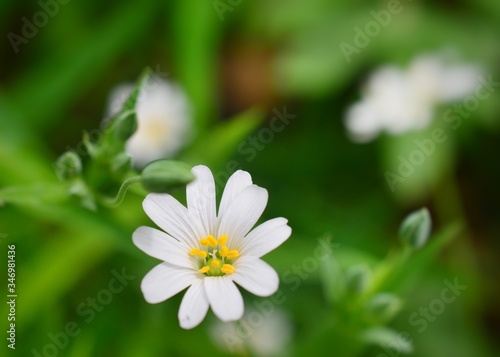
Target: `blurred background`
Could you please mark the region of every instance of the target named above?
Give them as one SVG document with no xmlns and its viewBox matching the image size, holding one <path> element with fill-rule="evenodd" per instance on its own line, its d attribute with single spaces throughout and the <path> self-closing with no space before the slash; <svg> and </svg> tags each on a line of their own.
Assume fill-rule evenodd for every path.
<svg viewBox="0 0 500 357">
<path fill-rule="evenodd" d="M 432 122 L 427 128 L 398 135 L 383 134 L 366 145 L 351 141 L 345 127 L 346 110 L 359 99 L 369 74 L 387 63 L 405 69 L 418 55 L 453 50 L 463 62 L 481 66 L 484 76 L 500 82 L 500 2 L 492 0 L 382 1 L 289 0 L 77 1 L 6 2 L 0 2 L 1 53 L 0 84 L 0 231 L 2 267 L 6 272 L 8 244 L 16 244 L 17 325 L 16 350 L 2 349 L 23 356 L 162 356 L 251 355 L 422 356 L 497 356 L 500 323 L 499 290 L 500 170 L 496 156 L 500 151 L 500 85 L 492 86 L 491 95 L 463 116 L 459 128 L 452 128 L 442 118 L 451 103 L 435 106 Z M 82 131 L 98 130 L 106 115 L 110 92 L 119 84 L 135 82 L 145 67 L 182 88 L 190 104 L 190 138 L 173 157 L 190 165 L 205 164 L 211 168 L 221 189 L 231 173 L 239 168 L 251 172 L 254 183 L 269 190 L 269 204 L 261 220 L 286 216 L 294 233 L 285 244 L 265 257 L 281 276 L 280 298 L 273 303 L 273 313 L 265 316 L 267 333 L 257 333 L 265 323 L 255 323 L 247 337 L 237 326 L 220 327 L 212 311 L 198 328 L 186 331 L 179 327 L 177 314 L 182 294 L 155 306 L 144 302 L 139 281 L 158 262 L 133 246 L 130 235 L 140 225 L 154 225 L 142 210 L 143 191 L 132 191 L 118 208 L 99 207 L 95 212 L 68 198 L 55 174 L 54 163 L 65 150 L 82 151 Z M 398 172 L 399 156 L 406 158 L 416 149 L 414 139 L 426 139 L 437 126 L 446 132 L 448 139 L 392 191 L 385 174 Z M 431 237 L 424 247 L 410 254 L 398 238 L 398 228 L 407 213 L 425 206 L 430 210 L 433 224 Z M 333 254 L 329 259 L 308 263 L 324 237 L 330 237 Z M 124 270 L 130 278 L 118 293 L 109 294 L 109 281 Z M 245 303 L 253 307 L 263 299 L 244 292 Z M 3 328 L 8 329 L 6 303 L 0 309 Z M 277 131 L 273 117 L 289 118 Z M 173 194 L 184 201 L 184 189 Z M 0 291 L 7 287 L 5 273 Z"/>
</svg>

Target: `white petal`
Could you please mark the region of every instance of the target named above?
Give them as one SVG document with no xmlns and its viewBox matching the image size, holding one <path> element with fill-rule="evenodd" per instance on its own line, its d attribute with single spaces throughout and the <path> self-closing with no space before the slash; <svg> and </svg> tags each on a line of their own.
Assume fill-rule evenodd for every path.
<svg viewBox="0 0 500 357">
<path fill-rule="evenodd" d="M 146 274 L 141 283 L 141 289 L 147 302 L 152 303 L 158 303 L 168 299 L 192 284 L 199 278 L 197 272 L 193 270 L 174 267 L 164 263 L 163 263 L 156 266 Z"/>
<path fill-rule="evenodd" d="M 237 196 L 243 189 L 251 185 L 252 185 L 252 179 L 249 173 L 245 171 L 239 170 L 233 173 L 227 182 L 222 196 L 219 208 L 218 215 L 220 217 L 224 215 L 224 214 Z"/>
<path fill-rule="evenodd" d="M 379 134 L 381 127 L 381 122 L 379 114 L 377 110 L 368 99 L 354 104 L 347 110 L 345 124 L 352 140 L 359 143 L 364 143 L 372 140 Z"/>
<path fill-rule="evenodd" d="M 279 286 L 279 277 L 275 270 L 269 265 L 260 259 L 249 256 L 242 256 L 234 263 L 235 273 L 231 274 L 230 278 L 239 285 L 248 291 L 258 296 L 269 296 L 276 292 Z"/>
<path fill-rule="evenodd" d="M 225 213 L 221 218 L 218 233 L 220 235 L 227 234 L 229 238 L 227 245 L 232 249 L 239 249 L 240 241 L 250 230 L 255 224 L 263 212 L 267 204 L 268 194 L 266 190 L 255 185 L 251 185 L 242 190 L 233 201 Z"/>
<path fill-rule="evenodd" d="M 226 276 L 221 277 L 208 277 L 204 279 L 205 290 L 211 307 L 217 317 L 224 322 L 235 321 L 241 319 L 244 309 L 243 299 L 238 289 L 231 279 Z"/>
<path fill-rule="evenodd" d="M 176 239 L 187 244 L 191 247 L 199 247 L 198 239 L 203 236 L 203 232 L 201 232 L 201 227 L 196 217 L 192 216 L 187 209 L 174 198 L 170 194 L 149 193 L 143 202 L 143 208 L 147 215 L 161 228 Z"/>
<path fill-rule="evenodd" d="M 479 85 L 478 78 L 481 74 L 481 69 L 471 65 L 465 65 L 461 66 L 453 66 L 442 72 L 439 91 L 440 99 L 443 101 L 452 101 L 459 100 L 474 92 L 474 89 Z"/>
<path fill-rule="evenodd" d="M 113 88 L 110 93 L 108 97 L 107 104 L 106 116 L 111 117 L 119 113 L 128 98 L 133 91 L 134 84 L 121 84 Z"/>
<path fill-rule="evenodd" d="M 253 256 L 258 258 L 275 249 L 290 237 L 292 230 L 287 224 L 287 220 L 284 218 L 276 218 L 271 220 L 270 220 L 263 223 L 250 232 L 246 237 L 241 240 L 240 251 L 240 255 L 246 255 Z"/>
<path fill-rule="evenodd" d="M 188 140 L 191 123 L 189 104 L 185 96 L 178 86 L 170 82 L 165 81 L 159 78 L 151 78 L 140 91 L 136 106 L 138 128 L 126 144 L 126 152 L 131 156 L 134 166 L 141 167 L 154 160 L 164 158 L 171 158 Z"/>
<path fill-rule="evenodd" d="M 188 254 L 189 248 L 184 244 L 176 240 L 167 234 L 154 228 L 142 226 L 137 229 L 133 234 L 132 238 L 135 245 L 147 254 L 153 257 L 180 267 L 191 268 L 196 269 L 193 265 L 193 261 Z"/>
<path fill-rule="evenodd" d="M 188 289 L 182 300 L 178 315 L 180 326 L 185 329 L 190 329 L 195 327 L 201 323 L 206 315 L 209 307 L 208 299 L 205 291 L 203 278 L 200 278 Z"/>
<path fill-rule="evenodd" d="M 194 215 L 198 217 L 199 223 L 200 221 L 204 230 L 203 237 L 214 233 L 214 228 L 216 221 L 216 208 L 215 187 L 214 178 L 209 168 L 200 164 L 199 166 L 193 167 L 192 171 L 196 178 L 194 181 L 187 185 L 186 191 L 188 210 Z"/>
</svg>

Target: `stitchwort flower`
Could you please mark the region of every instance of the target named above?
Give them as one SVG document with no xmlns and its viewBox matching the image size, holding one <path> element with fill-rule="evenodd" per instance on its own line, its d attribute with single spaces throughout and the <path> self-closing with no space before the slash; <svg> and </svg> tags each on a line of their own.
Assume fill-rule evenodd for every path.
<svg viewBox="0 0 500 357">
<path fill-rule="evenodd" d="M 361 100 L 355 103 L 348 109 L 345 120 L 348 133 L 353 140 L 359 142 L 367 142 L 374 139 L 382 132 L 386 132 L 392 135 L 398 135 L 409 131 L 422 129 L 428 126 L 432 120 L 435 109 L 439 104 L 460 100 L 473 92 L 474 88 L 478 85 L 478 78 L 482 70 L 476 65 L 448 63 L 443 55 L 421 55 L 413 60 L 408 69 L 404 70 L 392 65 L 383 66 L 372 73 L 364 87 Z"/>
<path fill-rule="evenodd" d="M 178 85 L 154 76 L 142 88 L 136 106 L 138 129 L 126 143 L 126 153 L 131 156 L 134 166 L 141 168 L 155 160 L 165 158 L 172 158 L 188 141 L 192 128 L 191 109 L 186 96 Z M 108 116 L 112 116 L 119 112 L 125 101 L 133 90 L 133 85 L 124 84 L 117 87 L 112 91 L 108 100 Z"/>
<path fill-rule="evenodd" d="M 187 186 L 187 208 L 170 195 L 153 193 L 148 195 L 143 202 L 144 211 L 163 231 L 148 227 L 140 227 L 133 233 L 133 241 L 135 245 L 149 255 L 163 261 L 149 272 L 142 280 L 141 288 L 147 303 L 158 303 L 166 300 L 183 290 L 189 287 L 182 300 L 178 315 L 181 327 L 187 329 L 194 328 L 203 320 L 210 306 L 217 317 L 224 322 L 240 320 L 244 311 L 243 299 L 236 284 L 258 296 L 269 296 L 278 289 L 279 277 L 273 268 L 259 258 L 282 244 L 292 234 L 285 218 L 275 218 L 261 224 L 252 230 L 267 205 L 268 194 L 266 190 L 253 184 L 249 173 L 239 170 L 230 177 L 224 190 L 218 210 L 216 210 L 215 183 L 211 171 L 205 166 L 195 166 L 192 171 L 196 179 Z"/>
</svg>

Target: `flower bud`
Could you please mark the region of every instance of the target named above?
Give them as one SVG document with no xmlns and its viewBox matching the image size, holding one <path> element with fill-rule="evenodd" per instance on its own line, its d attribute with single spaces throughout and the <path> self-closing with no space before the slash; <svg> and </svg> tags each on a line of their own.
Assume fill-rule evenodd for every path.
<svg viewBox="0 0 500 357">
<path fill-rule="evenodd" d="M 186 185 L 196 178 L 191 171 L 191 167 L 182 162 L 167 160 L 158 160 L 152 162 L 145 167 L 141 174 L 143 187 L 149 191 L 159 193 L 168 192 L 174 189 L 182 187 Z"/>
<path fill-rule="evenodd" d="M 345 282 L 345 286 L 348 293 L 354 294 L 358 295 L 363 293 L 367 288 L 371 278 L 371 273 L 368 267 L 364 265 L 358 265 L 349 268 L 346 273 Z"/>
<path fill-rule="evenodd" d="M 379 293 L 370 300 L 367 305 L 368 312 L 370 316 L 374 318 L 378 321 L 386 321 L 394 317 L 398 313 L 401 308 L 402 303 L 398 296 L 388 293 Z"/>
<path fill-rule="evenodd" d="M 69 195 L 77 199 L 82 206 L 90 210 L 95 212 L 97 209 L 95 198 L 84 181 L 79 178 L 71 183 L 69 190 Z"/>
<path fill-rule="evenodd" d="M 406 244 L 413 248 L 418 249 L 425 245 L 427 241 L 431 231 L 431 224 L 432 226 L 431 218 L 429 212 L 425 207 L 410 214 L 405 218 L 400 227 L 399 232 L 400 239 Z"/>
<path fill-rule="evenodd" d="M 57 177 L 61 180 L 69 180 L 76 177 L 80 175 L 82 170 L 82 164 L 79 156 L 75 152 L 69 151 L 61 155 L 56 162 L 55 167 Z"/>
</svg>

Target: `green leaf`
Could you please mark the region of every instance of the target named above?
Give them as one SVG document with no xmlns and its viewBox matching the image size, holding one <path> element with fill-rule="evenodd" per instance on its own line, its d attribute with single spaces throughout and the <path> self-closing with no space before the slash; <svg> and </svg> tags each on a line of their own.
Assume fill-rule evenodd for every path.
<svg viewBox="0 0 500 357">
<path fill-rule="evenodd" d="M 255 109 L 251 109 L 226 122 L 220 124 L 213 129 L 198 138 L 191 148 L 181 156 L 181 160 L 193 164 L 191 165 L 202 163 L 213 168 L 217 167 L 223 169 L 223 164 L 227 163 L 228 159 L 235 154 L 238 146 L 243 140 L 249 136 L 251 132 L 257 128 L 264 118 L 262 111 Z"/>
<path fill-rule="evenodd" d="M 142 91 L 148 86 L 148 82 L 153 78 L 153 72 L 150 68 L 146 68 L 138 79 L 136 84 L 132 92 L 127 99 L 119 113 L 123 114 L 129 111 L 135 110 L 136 104 L 140 96 Z"/>
<path fill-rule="evenodd" d="M 135 109 L 137 102 L 140 98 L 141 93 L 151 79 L 153 74 L 150 68 L 146 68 L 141 75 L 131 93 L 118 113 L 113 117 L 109 121 L 105 127 L 98 143 L 96 143 L 93 157 L 104 162 L 108 161 L 110 162 L 114 161 L 114 157 L 121 154 L 124 150 L 127 139 L 133 135 L 137 128 L 137 121 Z"/>
<path fill-rule="evenodd" d="M 115 131 L 115 135 L 118 141 L 125 142 L 134 134 L 137 129 L 137 121 L 136 114 L 135 110 L 128 110 L 120 114 L 116 120 L 115 127 L 116 125 Z M 127 106 L 128 102 L 124 105 Z M 135 106 L 135 100 L 134 103 Z"/>
</svg>

